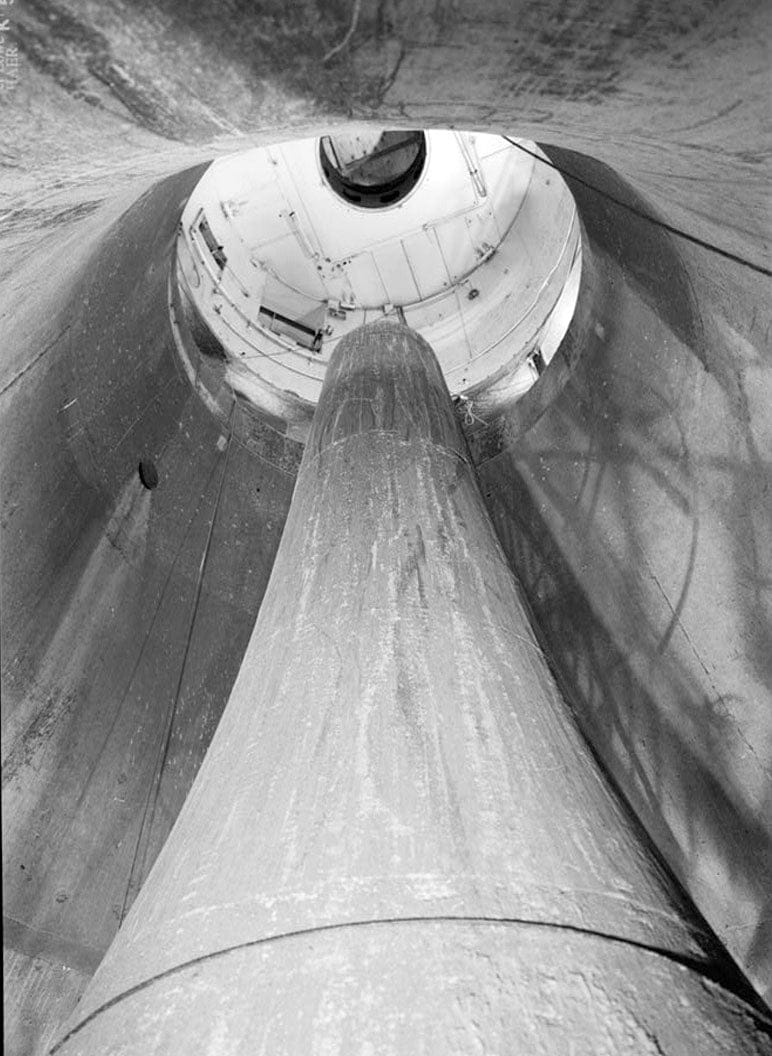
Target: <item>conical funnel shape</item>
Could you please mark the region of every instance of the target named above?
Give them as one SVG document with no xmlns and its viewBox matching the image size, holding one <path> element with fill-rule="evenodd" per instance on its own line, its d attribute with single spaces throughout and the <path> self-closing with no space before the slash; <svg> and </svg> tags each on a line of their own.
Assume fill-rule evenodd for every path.
<svg viewBox="0 0 772 1056">
<path fill-rule="evenodd" d="M 747 1053 L 764 1051 L 763 1023 L 726 985 L 732 982 L 714 944 L 607 783 L 555 688 L 482 501 L 442 375 L 429 346 L 405 327 L 379 322 L 341 341 L 330 366 L 269 587 L 226 712 L 178 822 L 63 1038 L 60 1053 L 187 1056 L 191 1054 L 366 1053 Z"/>
</svg>

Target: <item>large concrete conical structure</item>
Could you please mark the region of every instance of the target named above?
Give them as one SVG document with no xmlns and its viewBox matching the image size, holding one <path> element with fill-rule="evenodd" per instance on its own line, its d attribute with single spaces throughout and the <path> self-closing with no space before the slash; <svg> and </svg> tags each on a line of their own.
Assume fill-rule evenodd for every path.
<svg viewBox="0 0 772 1056">
<path fill-rule="evenodd" d="M 375 323 L 348 334 L 333 353 L 299 472 L 288 519 L 258 619 L 222 720 L 178 821 L 123 926 L 53 1052 L 68 1054 L 306 1053 L 310 1052 L 467 1053 L 471 1051 L 641 1053 L 655 1037 L 662 1052 L 763 1052 L 768 1024 L 733 994 L 739 980 L 607 784 L 554 684 L 487 513 L 444 378 L 428 344 L 403 325 Z"/>
<path fill-rule="evenodd" d="M 534 139 L 569 183 L 583 226 L 584 275 L 572 329 L 533 393 L 509 413 L 467 427 L 467 440 L 497 537 L 522 587 L 538 642 L 579 727 L 702 915 L 761 995 L 770 988 L 770 509 L 769 220 L 764 117 L 769 95 L 768 14 L 764 3 L 610 4 L 600 12 L 586 3 L 414 5 L 261 5 L 255 10 L 168 1 L 132 6 L 37 1 L 4 9 L 3 99 L 2 339 L 2 605 L 6 1050 L 17 1055 L 47 1050 L 103 957 L 182 807 L 242 664 L 278 547 L 302 455 L 302 445 L 266 426 L 237 401 L 212 413 L 181 368 L 170 320 L 170 266 L 177 222 L 206 162 L 223 153 L 360 122 L 389 126 L 479 128 Z"/>
</svg>

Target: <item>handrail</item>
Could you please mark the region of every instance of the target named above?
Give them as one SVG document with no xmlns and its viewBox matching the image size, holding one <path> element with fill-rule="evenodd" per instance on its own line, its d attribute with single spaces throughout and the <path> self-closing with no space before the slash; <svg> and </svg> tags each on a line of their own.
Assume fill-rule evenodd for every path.
<svg viewBox="0 0 772 1056">
<path fill-rule="evenodd" d="M 202 209 L 187 230 L 189 239 L 184 239 L 189 249 L 194 266 L 197 259 L 210 279 L 213 293 L 222 298 L 243 324 L 245 332 L 241 332 L 215 309 L 223 324 L 261 357 L 274 359 L 291 353 L 309 361 L 309 350 L 266 328 L 246 314 L 238 305 L 222 284 L 222 276 L 226 271 L 240 289 L 247 293 L 246 287 L 237 274 L 227 263 L 215 275 L 209 256 L 199 242 L 195 229 Z M 563 262 L 576 227 L 576 209 L 573 219 L 557 260 L 529 305 L 509 328 L 484 349 L 474 354 L 463 364 L 451 370 L 450 374 L 461 372 L 502 344 L 526 321 L 538 304 L 542 292 Z M 458 295 L 458 290 L 485 261 L 478 261 L 472 269 L 449 286 L 425 299 L 420 299 L 400 306 L 404 314 L 418 307 L 428 308 L 453 294 Z M 321 337 L 320 350 L 311 361 L 324 365 L 328 360 L 321 351 L 342 338 L 342 332 L 333 336 Z M 254 331 L 277 349 L 276 353 L 265 351 L 250 338 L 250 331 Z M 563 291 L 559 291 L 547 315 L 547 319 L 552 314 Z M 313 377 L 304 371 L 291 368 L 285 362 L 284 366 L 303 377 Z M 576 247 L 568 270 L 572 270 L 576 255 Z M 277 281 L 281 281 L 272 269 L 268 269 Z M 251 359 L 255 357 L 242 355 L 238 359 Z M 196 300 L 186 280 L 191 298 Z M 580 238 L 577 245 L 581 247 Z"/>
<path fill-rule="evenodd" d="M 249 330 L 255 330 L 273 344 L 278 346 L 284 351 L 304 355 L 300 350 L 301 346 L 297 346 L 282 339 L 280 335 L 266 329 L 243 312 L 222 285 L 221 276 L 226 269 L 240 287 L 244 289 L 243 284 L 234 271 L 226 264 L 219 275 L 215 275 L 209 262 L 208 255 L 204 254 L 191 226 L 188 232 L 190 237 L 189 248 L 194 249 L 196 254 L 192 254 L 194 266 L 197 258 L 209 277 L 213 287 L 213 292 L 222 298 L 243 321 L 246 325 L 247 335 L 241 335 L 247 344 L 261 354 L 269 358 L 273 358 L 270 353 L 266 353 L 249 339 Z"/>
</svg>

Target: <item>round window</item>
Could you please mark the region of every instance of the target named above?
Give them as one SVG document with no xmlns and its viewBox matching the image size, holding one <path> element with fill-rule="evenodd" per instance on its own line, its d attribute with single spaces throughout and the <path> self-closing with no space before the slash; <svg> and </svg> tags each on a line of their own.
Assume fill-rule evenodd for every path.
<svg viewBox="0 0 772 1056">
<path fill-rule="evenodd" d="M 378 131 L 321 137 L 319 151 L 322 170 L 329 185 L 343 200 L 355 206 L 374 209 L 392 206 L 405 198 L 416 185 L 423 171 L 426 158 L 426 139 L 422 131 Z"/>
</svg>

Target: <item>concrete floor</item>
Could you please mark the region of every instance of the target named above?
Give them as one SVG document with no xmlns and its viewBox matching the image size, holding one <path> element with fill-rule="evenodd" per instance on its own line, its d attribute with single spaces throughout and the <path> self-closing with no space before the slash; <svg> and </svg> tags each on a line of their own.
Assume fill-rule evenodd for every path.
<svg viewBox="0 0 772 1056">
<path fill-rule="evenodd" d="M 177 815 L 233 684 L 265 589 L 292 492 L 297 454 L 281 437 L 256 445 L 208 411 L 179 369 L 166 311 L 168 267 L 177 219 L 204 161 L 218 154 L 353 120 L 493 129 L 536 139 L 567 178 L 581 210 L 590 258 L 573 331 L 530 401 L 469 436 L 496 529 L 525 590 L 538 635 L 582 729 L 705 917 L 762 994 L 772 987 L 770 779 L 770 592 L 772 552 L 769 198 L 763 118 L 769 95 L 769 14 L 765 3 L 594 4 L 588 3 L 362 4 L 347 46 L 321 62 L 351 26 L 349 5 L 261 4 L 248 16 L 207 3 L 29 2 L 11 13 L 21 53 L 18 85 L 3 100 L 4 139 L 0 391 L 2 422 L 2 637 L 6 1052 L 20 1056 L 45 1047 L 94 970 Z M 151 493 L 137 479 L 140 458 L 155 461 L 161 482 Z"/>
</svg>

